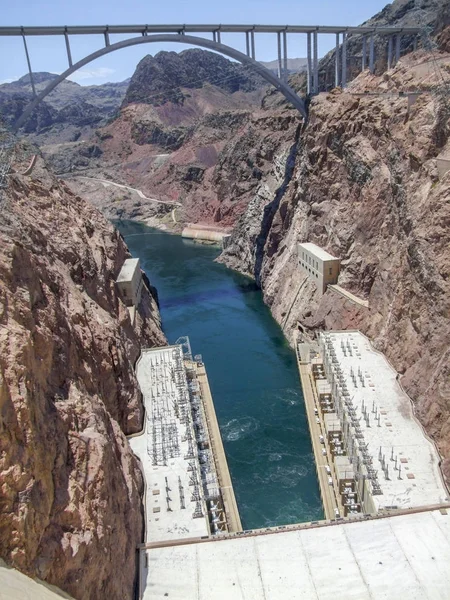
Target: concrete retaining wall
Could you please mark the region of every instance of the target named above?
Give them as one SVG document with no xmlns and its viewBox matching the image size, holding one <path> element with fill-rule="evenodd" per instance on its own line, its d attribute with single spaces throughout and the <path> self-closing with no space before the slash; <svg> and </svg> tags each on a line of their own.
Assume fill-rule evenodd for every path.
<svg viewBox="0 0 450 600">
<path fill-rule="evenodd" d="M 222 232 L 211 230 L 192 227 L 185 227 L 182 232 L 182 237 L 188 239 L 195 239 L 213 242 L 223 245 L 224 239 L 228 238 L 230 234 L 226 232 Z"/>
</svg>

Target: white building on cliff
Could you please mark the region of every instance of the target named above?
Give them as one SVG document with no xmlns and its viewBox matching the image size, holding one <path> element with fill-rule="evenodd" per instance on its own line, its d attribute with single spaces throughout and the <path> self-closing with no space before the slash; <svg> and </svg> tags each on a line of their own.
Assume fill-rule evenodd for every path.
<svg viewBox="0 0 450 600">
<path fill-rule="evenodd" d="M 333 256 L 315 244 L 307 242 L 298 244 L 298 251 L 299 263 L 303 270 L 305 270 L 309 278 L 315 282 L 322 295 L 325 292 L 328 285 L 337 283 L 340 267 L 340 259 Z"/>
<path fill-rule="evenodd" d="M 143 283 L 142 273 L 140 267 L 140 262 L 138 258 L 130 258 L 125 260 L 117 279 L 116 283 L 124 303 L 128 306 L 138 306 L 140 301 Z"/>
</svg>

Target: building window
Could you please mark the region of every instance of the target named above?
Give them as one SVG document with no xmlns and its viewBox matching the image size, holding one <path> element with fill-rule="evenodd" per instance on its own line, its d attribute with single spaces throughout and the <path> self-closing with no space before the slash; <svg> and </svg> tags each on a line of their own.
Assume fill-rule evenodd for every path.
<svg viewBox="0 0 450 600">
<path fill-rule="evenodd" d="M 329 270 L 329 274 L 331 277 L 332 273 L 332 267 L 330 267 Z"/>
</svg>

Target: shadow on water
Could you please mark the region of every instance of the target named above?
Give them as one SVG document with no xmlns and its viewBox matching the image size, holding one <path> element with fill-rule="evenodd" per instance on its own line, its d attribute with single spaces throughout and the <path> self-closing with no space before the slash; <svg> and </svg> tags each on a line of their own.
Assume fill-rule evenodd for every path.
<svg viewBox="0 0 450 600">
<path fill-rule="evenodd" d="M 117 224 L 133 255 L 140 258 L 142 267 L 158 290 L 164 331 L 170 344 L 183 335 L 189 335 L 194 353 L 201 353 L 205 362 L 243 525 L 247 528 L 264 527 L 318 519 L 323 515 L 302 394 L 299 382 L 295 356 L 263 301 L 255 282 L 213 261 L 221 253 L 218 247 L 200 245 L 148 228 L 142 224 L 122 221 Z"/>
</svg>

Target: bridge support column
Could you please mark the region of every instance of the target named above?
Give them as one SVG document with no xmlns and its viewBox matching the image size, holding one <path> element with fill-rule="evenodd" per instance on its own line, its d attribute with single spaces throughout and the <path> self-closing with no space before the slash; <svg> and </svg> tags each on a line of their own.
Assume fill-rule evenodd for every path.
<svg viewBox="0 0 450 600">
<path fill-rule="evenodd" d="M 417 50 L 418 38 L 416 34 L 413 39 L 413 51 L 416 51 Z"/>
<path fill-rule="evenodd" d="M 36 97 L 36 92 L 33 74 L 28 50 L 25 35 L 22 33 L 23 42 L 28 66 L 30 78 L 31 87 L 32 87 L 33 96 Z"/>
<path fill-rule="evenodd" d="M 251 58 L 255 60 L 256 59 L 255 48 L 255 40 L 254 31 L 251 31 L 250 35 L 251 39 Z"/>
<path fill-rule="evenodd" d="M 248 30 L 246 33 L 245 31 L 246 37 L 246 52 L 247 56 L 250 56 L 250 36 Z"/>
<path fill-rule="evenodd" d="M 279 79 L 282 79 L 283 72 L 282 67 L 281 45 L 281 32 L 277 32 L 277 50 L 278 70 L 278 75 Z"/>
<path fill-rule="evenodd" d="M 395 63 L 397 64 L 400 59 L 401 47 L 401 35 L 399 32 L 396 36 L 396 40 L 395 57 Z"/>
<path fill-rule="evenodd" d="M 73 67 L 71 52 L 69 38 L 67 31 L 64 33 L 66 48 L 67 54 L 69 67 Z"/>
<path fill-rule="evenodd" d="M 340 35 L 338 32 L 336 35 L 335 57 L 335 87 L 338 87 L 340 82 L 339 71 L 339 64 L 340 42 Z"/>
<path fill-rule="evenodd" d="M 362 70 L 363 72 L 366 68 L 367 58 L 367 41 L 366 36 L 363 36 L 362 56 Z"/>
<path fill-rule="evenodd" d="M 392 65 L 392 58 L 393 42 L 392 35 L 390 35 L 388 39 L 388 49 L 387 66 L 388 70 L 391 69 Z"/>
<path fill-rule="evenodd" d="M 283 77 L 284 81 L 287 82 L 288 78 L 287 56 L 287 34 L 285 30 L 283 33 L 283 72 L 284 70 Z"/>
<path fill-rule="evenodd" d="M 211 33 L 213 33 L 213 41 L 216 42 L 217 42 L 217 37 L 216 30 L 215 30 Z"/>
<path fill-rule="evenodd" d="M 342 52 L 342 69 L 341 86 L 344 90 L 347 84 L 347 33 L 343 31 Z"/>
<path fill-rule="evenodd" d="M 110 45 L 110 40 L 108 31 L 105 31 L 104 36 L 105 43 L 105 47 L 111 46 Z"/>
<path fill-rule="evenodd" d="M 221 41 L 221 33 L 219 29 L 217 32 L 217 41 L 220 45 Z"/>
<path fill-rule="evenodd" d="M 370 38 L 369 59 L 369 69 L 371 74 L 375 73 L 374 72 L 374 36 L 372 32 Z"/>
<path fill-rule="evenodd" d="M 307 93 L 309 96 L 312 92 L 312 70 L 311 47 L 311 33 L 308 32 L 307 35 Z"/>
<path fill-rule="evenodd" d="M 316 30 L 313 34 L 313 93 L 317 94 L 319 91 L 318 68 L 318 35 Z"/>
</svg>

